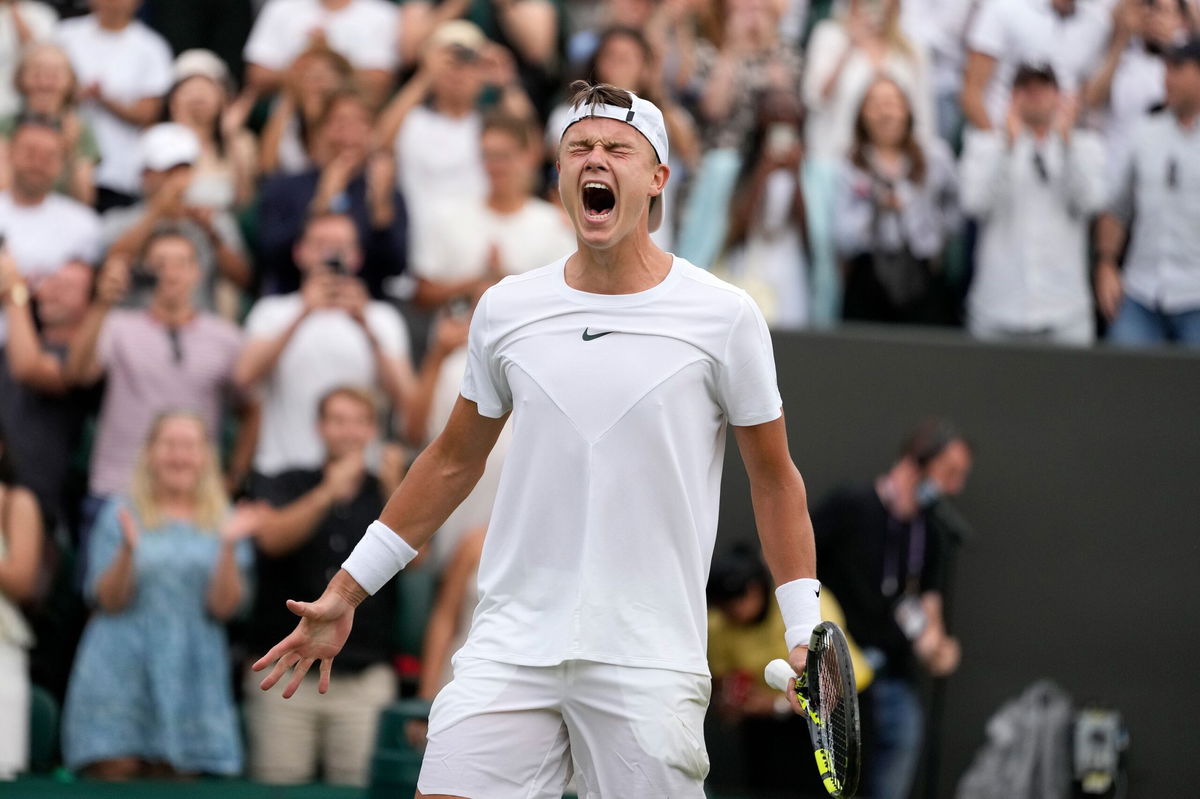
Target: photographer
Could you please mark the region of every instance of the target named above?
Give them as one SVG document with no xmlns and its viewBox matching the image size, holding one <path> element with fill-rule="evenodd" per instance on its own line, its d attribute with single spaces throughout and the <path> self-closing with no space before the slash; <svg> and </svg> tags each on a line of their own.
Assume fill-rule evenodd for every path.
<svg viewBox="0 0 1200 799">
<path fill-rule="evenodd" d="M 311 217 L 293 251 L 295 267 L 303 277 L 299 292 L 262 298 L 253 306 L 245 324 L 248 341 L 235 370 L 235 382 L 244 389 L 261 388 L 263 400 L 263 419 L 254 464 L 255 472 L 269 477 L 289 469 L 320 467 L 325 451 L 317 434 L 317 411 L 320 398 L 339 385 L 378 386 L 396 410 L 406 408 L 414 382 L 410 366 L 408 333 L 398 312 L 387 303 L 371 300 L 361 274 L 364 258 L 353 219 L 346 214 L 324 213 Z"/>
</svg>

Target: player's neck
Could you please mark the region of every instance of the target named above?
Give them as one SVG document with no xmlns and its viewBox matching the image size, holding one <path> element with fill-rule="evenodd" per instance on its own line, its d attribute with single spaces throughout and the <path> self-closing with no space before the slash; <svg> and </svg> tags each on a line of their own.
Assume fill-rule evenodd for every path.
<svg viewBox="0 0 1200 799">
<path fill-rule="evenodd" d="M 581 242 L 578 250 L 567 262 L 565 272 L 567 284 L 580 291 L 599 294 L 628 294 L 647 290 L 661 283 L 669 273 L 673 262 L 673 257 L 656 246 L 645 231 L 639 231 L 611 248 L 602 249 L 590 248 Z"/>
</svg>

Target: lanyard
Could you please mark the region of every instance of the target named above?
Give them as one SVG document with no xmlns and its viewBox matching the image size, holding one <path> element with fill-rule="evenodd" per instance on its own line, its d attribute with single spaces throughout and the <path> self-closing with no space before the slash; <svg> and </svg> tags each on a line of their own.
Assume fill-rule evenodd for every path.
<svg viewBox="0 0 1200 799">
<path fill-rule="evenodd" d="M 887 535 L 885 539 L 884 568 L 880 591 L 886 596 L 893 596 L 899 587 L 903 575 L 906 593 L 915 593 L 918 588 L 919 580 L 924 564 L 926 537 L 925 519 L 920 514 L 910 523 L 908 534 L 908 555 L 905 571 L 901 576 L 900 549 L 904 539 L 902 524 L 889 515 Z"/>
</svg>

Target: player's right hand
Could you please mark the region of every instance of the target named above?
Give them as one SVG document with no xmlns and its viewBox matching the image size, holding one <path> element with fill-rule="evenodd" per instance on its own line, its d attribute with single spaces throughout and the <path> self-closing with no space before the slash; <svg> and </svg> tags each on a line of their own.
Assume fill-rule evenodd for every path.
<svg viewBox="0 0 1200 799">
<path fill-rule="evenodd" d="M 253 671 L 261 671 L 274 662 L 274 667 L 260 685 L 261 690 L 268 691 L 291 669 L 292 675 L 282 694 L 285 700 L 295 694 L 312 664 L 319 661 L 320 667 L 319 693 L 324 694 L 328 690 L 332 662 L 346 642 L 352 626 L 354 611 L 354 605 L 337 591 L 329 589 L 314 603 L 287 600 L 287 608 L 301 619 L 296 629 L 251 666 Z"/>
</svg>

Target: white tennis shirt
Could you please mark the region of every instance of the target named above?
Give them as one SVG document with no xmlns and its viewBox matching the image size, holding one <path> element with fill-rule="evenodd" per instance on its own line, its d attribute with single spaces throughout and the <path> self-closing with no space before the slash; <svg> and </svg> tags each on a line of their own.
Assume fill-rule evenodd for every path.
<svg viewBox="0 0 1200 799">
<path fill-rule="evenodd" d="M 727 423 L 747 427 L 779 418 L 781 407 L 769 334 L 762 316 L 747 294 L 677 257 L 662 283 L 635 294 L 599 295 L 572 289 L 564 280 L 565 259 L 504 281 L 485 292 L 473 318 L 461 394 L 493 419 L 512 410 L 512 437 L 479 569 L 480 599 L 462 655 L 533 666 L 553 665 L 572 659 L 708 674 L 705 588 L 714 544 Z"/>
</svg>

